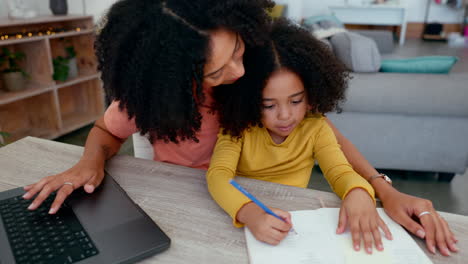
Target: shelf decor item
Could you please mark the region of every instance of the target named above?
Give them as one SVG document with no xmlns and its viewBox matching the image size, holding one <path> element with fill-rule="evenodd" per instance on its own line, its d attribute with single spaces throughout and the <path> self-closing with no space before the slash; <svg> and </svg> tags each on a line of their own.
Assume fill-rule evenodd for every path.
<svg viewBox="0 0 468 264">
<path fill-rule="evenodd" d="M 66 52 L 67 56 L 65 57 L 59 56 L 53 59 L 53 64 L 54 70 L 53 79 L 60 81 L 65 81 L 69 79 L 78 77 L 78 70 L 76 58 L 76 52 L 73 46 L 72 45 L 64 47 Z"/>
<path fill-rule="evenodd" d="M 50 0 L 49 2 L 49 6 L 51 10 L 54 15 L 65 15 L 68 13 L 68 9 L 67 0 Z"/>
<path fill-rule="evenodd" d="M 28 75 L 19 67 L 18 62 L 25 58 L 25 54 L 19 51 L 15 52 L 10 51 L 8 48 L 4 47 L 1 51 L 0 56 L 0 67 L 2 67 L 6 62 L 7 66 L 1 72 L 1 76 L 3 80 L 6 90 L 11 91 L 19 91 L 25 89 L 25 78 Z"/>
<path fill-rule="evenodd" d="M 32 8 L 27 5 L 24 0 L 7 0 L 7 5 L 9 10 L 8 14 L 9 18 L 16 19 L 28 19 L 33 18 L 37 16 L 37 12 Z"/>
</svg>

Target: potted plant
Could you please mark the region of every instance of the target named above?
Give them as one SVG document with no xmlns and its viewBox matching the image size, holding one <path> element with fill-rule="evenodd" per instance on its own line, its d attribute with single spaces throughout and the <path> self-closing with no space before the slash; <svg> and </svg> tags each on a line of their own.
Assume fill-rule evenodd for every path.
<svg viewBox="0 0 468 264">
<path fill-rule="evenodd" d="M 0 131 L 0 147 L 4 146 L 6 145 L 5 138 L 9 137 L 10 135 L 9 133 L 2 131 Z"/>
<path fill-rule="evenodd" d="M 78 76 L 78 71 L 76 57 L 76 52 L 73 46 L 71 45 L 65 47 L 65 52 L 66 50 L 67 56 L 65 57 L 59 56 L 54 59 L 53 58 L 53 63 L 54 71 L 53 78 L 54 80 L 65 81 L 70 78 L 74 78 Z"/>
<path fill-rule="evenodd" d="M 19 67 L 18 62 L 26 57 L 22 51 L 12 52 L 4 46 L 0 54 L 0 68 L 5 62 L 7 66 L 1 71 L 4 84 L 5 88 L 9 91 L 15 91 L 24 90 L 26 83 L 24 78 L 28 75 Z"/>
</svg>

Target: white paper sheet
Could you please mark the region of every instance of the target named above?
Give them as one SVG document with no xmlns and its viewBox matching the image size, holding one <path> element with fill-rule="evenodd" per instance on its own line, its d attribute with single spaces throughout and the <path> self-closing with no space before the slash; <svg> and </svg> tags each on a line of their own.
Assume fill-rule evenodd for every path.
<svg viewBox="0 0 468 264">
<path fill-rule="evenodd" d="M 432 263 L 429 259 L 412 238 L 401 226 L 389 218 L 381 208 L 378 209 L 379 214 L 391 231 L 393 236 L 393 240 L 388 240 L 384 237 L 382 231 L 382 239 L 384 247 L 384 252 L 377 251 L 374 245 L 373 253 L 370 255 L 365 252 L 362 244 L 361 249 L 358 253 L 353 249 L 351 235 L 349 231 L 339 235 L 335 234 L 338 221 L 339 208 L 322 208 L 317 210 L 291 211 L 293 225 L 297 235 L 290 233 L 279 245 L 274 246 L 258 241 L 246 227 L 245 232 L 250 264 L 296 264 L 301 264 L 305 263 L 312 264 L 320 263 L 345 264 L 357 263 L 364 264 L 423 264 Z"/>
</svg>

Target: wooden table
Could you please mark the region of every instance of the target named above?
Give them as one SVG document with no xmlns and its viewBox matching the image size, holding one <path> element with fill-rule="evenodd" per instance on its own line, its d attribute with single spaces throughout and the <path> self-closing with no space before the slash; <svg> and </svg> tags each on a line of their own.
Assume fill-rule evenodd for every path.
<svg viewBox="0 0 468 264">
<path fill-rule="evenodd" d="M 170 249 L 151 258 L 145 259 L 141 263 L 248 263 L 243 230 L 234 228 L 228 215 L 223 212 L 211 198 L 206 188 L 204 171 L 125 156 L 116 156 L 108 162 L 107 170 L 127 192 L 131 198 L 145 210 L 148 214 L 168 235 L 173 240 Z M 73 165 L 81 156 L 83 148 L 75 146 L 31 137 L 27 137 L 0 149 L 0 191 L 30 184 L 45 176 L 64 171 Z M 321 200 L 326 207 L 339 207 L 340 201 L 333 193 L 323 192 L 241 178 L 237 180 L 267 204 L 287 210 L 316 209 L 321 207 Z M 468 258 L 468 216 L 440 213 L 449 223 L 457 235 L 461 252 L 453 255 L 449 258 L 428 253 L 422 240 L 416 239 L 421 248 L 428 254 L 434 263 L 465 263 Z"/>
<path fill-rule="evenodd" d="M 332 6 L 328 7 L 334 15 L 344 24 L 363 25 L 384 25 L 401 26 L 399 40 L 399 44 L 403 45 L 405 41 L 406 30 L 407 26 L 407 15 L 406 6 L 402 5 L 392 5 L 377 4 L 373 5 L 356 6 L 352 5 Z"/>
</svg>

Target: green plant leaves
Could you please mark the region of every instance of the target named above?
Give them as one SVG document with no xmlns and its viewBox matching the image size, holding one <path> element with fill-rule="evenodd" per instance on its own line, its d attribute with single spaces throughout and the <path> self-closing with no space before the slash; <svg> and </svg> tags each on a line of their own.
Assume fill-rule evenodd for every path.
<svg viewBox="0 0 468 264">
<path fill-rule="evenodd" d="M 18 61 L 22 60 L 26 57 L 25 53 L 24 53 L 20 51 L 15 52 L 11 52 L 8 48 L 4 47 L 3 46 L 1 54 L 0 55 L 0 66 L 4 64 L 6 62 L 8 62 L 7 68 L 1 71 L 4 73 L 17 72 L 22 72 L 24 76 L 25 75 L 27 74 L 19 67 L 18 62 Z"/>
<path fill-rule="evenodd" d="M 6 132 L 0 131 L 0 136 L 4 138 L 6 138 L 10 136 L 10 134 Z M 0 147 L 7 145 L 5 144 L 0 141 Z"/>
<path fill-rule="evenodd" d="M 53 77 L 54 80 L 62 81 L 66 81 L 68 77 L 69 73 L 69 68 L 68 64 L 70 59 L 64 58 L 61 56 L 56 57 L 58 58 L 53 59 L 53 66 L 54 70 Z"/>
</svg>

